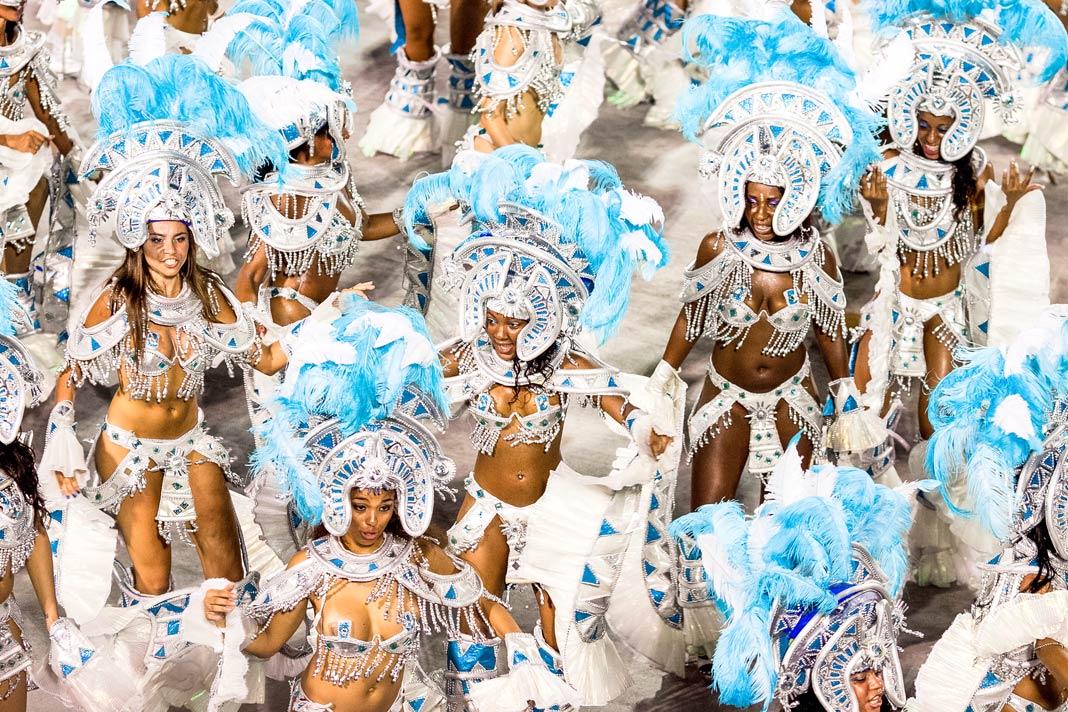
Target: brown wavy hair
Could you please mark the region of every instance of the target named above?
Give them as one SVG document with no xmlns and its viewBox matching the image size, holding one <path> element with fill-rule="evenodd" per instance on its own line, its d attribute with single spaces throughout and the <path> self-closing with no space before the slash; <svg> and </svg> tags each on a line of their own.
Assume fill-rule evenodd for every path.
<svg viewBox="0 0 1068 712">
<path fill-rule="evenodd" d="M 147 293 L 150 288 L 158 293 L 145 257 L 143 249 L 127 250 L 122 264 L 113 276 L 113 285 L 108 307 L 114 312 L 125 306 L 135 359 L 139 365 L 142 361 L 148 327 Z M 179 274 L 183 284 L 188 284 L 201 303 L 203 316 L 210 321 L 218 314 L 218 300 L 222 297 L 214 287 L 222 284 L 222 279 L 214 272 L 198 265 L 196 244 L 190 231 L 188 235 L 188 254 Z"/>
</svg>

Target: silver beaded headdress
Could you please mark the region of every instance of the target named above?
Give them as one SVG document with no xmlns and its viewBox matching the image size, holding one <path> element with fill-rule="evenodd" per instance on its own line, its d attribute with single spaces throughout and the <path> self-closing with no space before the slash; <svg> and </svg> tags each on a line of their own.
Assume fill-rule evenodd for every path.
<svg viewBox="0 0 1068 712">
<path fill-rule="evenodd" d="M 87 153 L 79 170 L 82 176 L 107 173 L 91 193 L 87 214 L 91 240 L 100 229 L 113 229 L 119 242 L 129 250 L 139 249 L 148 238 L 148 226 L 151 221 L 172 220 L 187 224 L 195 242 L 210 258 L 219 255 L 218 240 L 235 221 L 222 196 L 216 177 L 222 176 L 234 183 L 267 161 L 284 163 L 287 153 L 278 135 L 256 120 L 243 96 L 196 59 L 187 55 L 165 56 L 140 67 L 127 63 L 108 70 L 94 93 L 94 110 L 100 122 L 100 138 Z"/>
<path fill-rule="evenodd" d="M 917 51 L 911 72 L 890 93 L 887 112 L 891 137 L 898 147 L 911 152 L 918 136 L 918 110 L 942 117 L 953 117 L 953 123 L 940 141 L 942 159 L 950 163 L 963 157 L 974 147 L 982 133 L 986 112 L 992 107 L 1004 122 L 1014 123 L 1021 108 L 1018 93 L 1019 86 L 1047 81 L 1068 60 L 1068 39 L 1056 15 L 1037 0 L 981 0 L 964 4 L 942 0 L 899 0 L 889 3 L 878 0 L 868 0 L 868 10 L 875 32 L 888 33 L 906 32 Z"/>
</svg>

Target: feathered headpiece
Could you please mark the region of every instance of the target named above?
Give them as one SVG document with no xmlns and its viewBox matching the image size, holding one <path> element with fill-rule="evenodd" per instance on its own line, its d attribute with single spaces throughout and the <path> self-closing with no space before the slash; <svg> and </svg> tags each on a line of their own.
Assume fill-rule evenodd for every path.
<svg viewBox="0 0 1068 712">
<path fill-rule="evenodd" d="M 290 149 L 310 141 L 322 126 L 328 126 L 338 152 L 344 144 L 344 131 L 355 105 L 347 82 L 342 78 L 338 48 L 356 39 L 358 28 L 355 4 L 350 0 L 305 0 L 289 2 L 282 0 L 239 0 L 198 45 L 197 53 L 213 66 L 218 66 L 224 55 L 232 62 L 239 76 L 249 78 L 239 86 L 261 119 L 282 133 Z"/>
<path fill-rule="evenodd" d="M 17 320 L 24 314 L 17 302 L 18 289 L 15 284 L 0 277 L 0 444 L 10 444 L 18 436 L 25 409 L 38 406 L 42 398 L 42 375 L 32 361 L 28 353 L 15 336 Z"/>
<path fill-rule="evenodd" d="M 1065 404 L 1068 397 L 1068 314 L 1062 304 L 1046 310 L 1038 326 L 1022 333 L 1008 346 L 962 350 L 957 356 L 962 362 L 933 390 L 927 412 L 935 430 L 928 447 L 925 464 L 929 473 L 943 485 L 943 494 L 955 513 L 976 517 L 987 532 L 1006 542 L 1036 526 L 1044 518 L 1059 555 L 1068 557 L 1068 483 L 1061 475 L 1061 454 L 1066 444 L 1064 424 Z M 951 502 L 948 492 L 957 491 L 961 477 L 966 485 L 965 502 Z"/>
<path fill-rule="evenodd" d="M 431 520 L 435 490 L 445 490 L 456 471 L 452 461 L 443 454 L 428 425 L 444 429 L 446 406 L 440 364 L 421 317 L 411 309 L 382 307 L 355 295 L 342 295 L 340 312 L 327 321 L 313 313 L 287 339 L 291 353 L 285 377 L 267 405 L 273 417 L 256 431 L 263 445 L 251 456 L 255 472 L 274 470 L 281 491 L 290 494 L 298 514 L 312 525 L 321 521 L 333 535 L 346 533 L 351 519 L 351 489 L 393 490 L 398 493 L 397 509 L 404 529 L 414 537 L 423 533 Z"/>
<path fill-rule="evenodd" d="M 830 712 L 858 712 L 858 704 L 849 682 L 850 674 L 872 668 L 881 672 L 889 701 L 900 707 L 906 698 L 895 641 L 903 623 L 902 608 L 895 602 L 907 572 L 905 541 L 911 522 L 909 501 L 901 494 L 873 482 L 868 474 L 852 468 L 821 467 L 803 474 L 793 443 L 769 483 L 769 500 L 749 519 L 736 501 L 704 506 L 672 523 L 670 530 L 688 557 L 701 558 L 709 583 L 709 592 L 727 619 L 713 657 L 713 679 L 722 703 L 745 708 L 761 702 L 765 710 L 775 697 L 786 707 L 810 690 Z"/>
<path fill-rule="evenodd" d="M 215 178 L 222 175 L 235 184 L 242 175 L 249 177 L 260 164 L 285 162 L 287 151 L 279 136 L 255 118 L 245 98 L 197 59 L 187 55 L 167 55 L 142 66 L 127 63 L 108 70 L 93 95 L 93 110 L 99 121 L 98 139 L 83 161 L 79 172 L 84 176 L 106 172 L 90 198 L 87 218 L 92 238 L 102 226 L 113 227 L 122 246 L 135 251 L 145 242 L 150 221 L 171 220 L 187 223 L 199 247 L 210 257 L 218 255 L 218 239 L 233 223 L 233 214 L 226 206 Z"/>
<path fill-rule="evenodd" d="M 911 38 L 918 52 L 909 76 L 891 92 L 888 109 L 889 128 L 895 144 L 911 152 L 918 133 L 918 110 L 955 119 L 941 141 L 941 155 L 948 162 L 959 160 L 973 148 L 981 135 L 987 104 L 994 106 L 1004 121 L 1014 122 L 1020 105 L 1016 85 L 1021 78 L 1046 82 L 1068 60 L 1068 38 L 1058 18 L 1042 3 L 1035 0 L 869 0 L 866 4 L 876 33 L 903 29 Z M 1031 62 L 1025 63 L 1026 53 L 1034 53 Z"/>
<path fill-rule="evenodd" d="M 719 206 L 728 225 L 736 228 L 744 216 L 746 183 L 757 182 L 782 188 L 784 193 L 772 220 L 777 235 L 790 235 L 818 207 L 826 221 L 837 223 L 852 209 L 859 178 L 879 156 L 877 135 L 883 122 L 856 93 L 858 78 L 830 42 L 785 10 L 775 22 L 704 15 L 688 20 L 683 30 L 686 59 L 705 68 L 710 78 L 679 98 L 675 112 L 686 137 L 705 146 L 702 173 L 717 183 Z"/>
<path fill-rule="evenodd" d="M 486 308 L 529 322 L 520 335 L 518 358 L 529 361 L 550 347 L 558 338 L 572 336 L 582 327 L 604 340 L 614 334 L 627 307 L 632 275 L 637 270 L 647 279 L 667 261 L 667 248 L 662 237 L 663 212 L 654 200 L 625 189 L 612 165 L 597 161 L 550 162 L 533 148 L 514 144 L 488 155 L 471 152 L 458 155 L 450 171 L 422 178 L 414 184 L 405 201 L 406 226 L 410 241 L 422 250 L 427 248 L 414 225 L 428 223 L 427 208 L 448 199 L 460 202 L 473 234 L 445 261 L 446 279 L 462 289 L 460 333 L 464 340 L 474 339 L 484 328 Z"/>
</svg>

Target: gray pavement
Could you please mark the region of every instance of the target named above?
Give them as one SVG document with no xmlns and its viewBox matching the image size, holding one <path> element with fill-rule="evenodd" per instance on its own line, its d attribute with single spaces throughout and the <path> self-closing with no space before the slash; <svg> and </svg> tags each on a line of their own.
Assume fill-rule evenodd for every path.
<svg viewBox="0 0 1068 712">
<path fill-rule="evenodd" d="M 641 126 L 645 106 L 623 112 L 607 106 L 582 140 L 578 157 L 611 160 L 628 186 L 654 197 L 664 208 L 672 260 L 651 282 L 637 282 L 619 337 L 602 348 L 602 357 L 623 370 L 648 375 L 659 359 L 678 308 L 677 298 L 682 272 L 709 226 L 708 200 L 701 188 L 696 169 L 697 149 L 679 135 Z M 389 211 L 401 204 L 407 188 L 422 172 L 439 170 L 440 156 L 420 155 L 404 163 L 383 155 L 367 160 L 355 146 L 370 113 L 380 102 L 395 66 L 389 54 L 385 23 L 365 12 L 359 52 L 345 60 L 346 76 L 352 81 L 359 110 L 350 152 L 357 183 L 370 212 Z M 621 697 L 603 709 L 610 711 L 689 712 L 716 706 L 706 689 L 692 672 L 685 681 L 660 672 L 633 653 L 623 652 L 635 684 Z M 904 595 L 910 610 L 909 626 L 925 634 L 924 639 L 903 638 L 903 659 L 909 685 L 938 634 L 970 603 L 971 594 L 963 589 L 922 589 L 910 586 Z M 210 372 L 203 404 L 208 422 L 232 449 L 235 463 L 244 462 L 251 444 L 241 380 L 227 378 L 224 370 Z M 400 301 L 401 252 L 398 239 L 364 244 L 358 262 L 343 276 L 343 285 L 371 279 L 378 285 L 372 297 L 391 305 Z M 1067 182 L 1047 188 L 1048 240 L 1052 268 L 1054 301 L 1068 301 L 1068 191 Z M 605 459 L 586 447 L 591 438 L 600 439 L 607 432 L 593 421 L 572 422 L 565 435 L 565 454 L 576 466 L 596 472 Z M 471 426 L 466 416 L 452 423 L 442 441 L 462 474 L 468 472 L 474 456 L 468 438 Z M 78 417 L 84 431 L 101 420 L 110 394 L 104 389 L 88 387 L 79 394 Z M 82 135 L 88 139 L 96 127 L 88 113 L 86 97 L 72 80 L 63 81 L 62 93 Z M 180 586 L 196 582 L 200 572 L 192 549 L 180 548 L 175 553 L 175 576 Z M 849 297 L 855 310 L 871 294 L 873 275 L 846 274 Z M 242 710 L 284 710 L 288 691 L 280 683 L 270 683 L 268 704 L 244 706 Z M 1008 142 L 999 139 L 983 142 L 996 167 L 1003 167 L 1015 149 Z M 706 350 L 699 346 L 684 369 L 684 378 L 693 385 L 702 379 Z M 20 577 L 16 595 L 30 618 L 40 620 L 27 578 Z M 534 618 L 528 595 L 522 591 L 512 598 L 521 624 L 532 625 Z M 677 511 L 683 512 L 689 499 L 689 469 L 684 464 L 679 480 Z M 435 524 L 445 528 L 453 521 L 457 504 L 446 502 L 435 512 Z M 56 705 L 40 693 L 30 694 L 30 711 L 51 711 Z M 27 427 L 42 428 L 49 408 L 41 408 L 28 416 Z M 430 645 L 427 652 L 440 660 L 438 645 Z M 244 236 L 235 231 L 235 242 L 243 247 Z"/>
</svg>

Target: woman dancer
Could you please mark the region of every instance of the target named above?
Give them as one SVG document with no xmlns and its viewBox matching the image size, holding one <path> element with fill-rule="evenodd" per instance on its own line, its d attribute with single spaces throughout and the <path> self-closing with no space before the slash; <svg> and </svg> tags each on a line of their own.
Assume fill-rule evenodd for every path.
<svg viewBox="0 0 1068 712">
<path fill-rule="evenodd" d="M 202 651 L 199 680 L 186 668 L 181 671 L 180 692 L 167 692 L 170 681 L 156 678 L 171 660 L 187 652 L 177 619 L 189 592 L 166 593 L 171 589 L 171 544 L 176 538 L 194 545 L 206 576 L 227 576 L 236 581 L 245 575 L 242 541 L 226 480 L 233 478 L 225 446 L 207 431 L 197 400 L 203 388 L 205 371 L 216 361 L 274 371 L 286 363 L 280 348 L 261 349 L 252 320 L 217 276 L 197 266 L 198 248 L 213 256 L 217 237 L 233 222 L 214 177 L 219 174 L 235 181 L 266 159 L 277 161 L 286 153 L 276 133 L 256 122 L 242 96 L 192 57 L 167 56 L 142 67 L 127 63 L 107 73 L 94 95 L 101 137 L 83 166 L 83 173 L 107 172 L 90 199 L 90 230 L 111 230 L 127 251 L 122 265 L 98 293 L 87 312 L 70 332 L 66 369 L 60 377 L 41 470 L 57 477 L 64 495 L 84 494 L 93 506 L 113 514 L 133 566 L 132 577 L 118 570 L 123 607 L 136 614 L 97 615 L 107 598 L 114 550 L 107 554 L 107 526 L 100 532 L 72 530 L 68 521 L 58 549 L 97 542 L 96 558 L 79 562 L 78 587 L 66 586 L 69 597 L 101 595 L 85 613 L 99 634 L 116 634 L 136 620 L 145 623 L 147 643 L 128 649 L 141 683 L 146 697 L 139 709 L 162 709 L 197 696 L 216 673 L 210 651 Z M 76 388 L 85 382 L 104 383 L 117 372 L 119 383 L 88 465 L 75 432 L 73 400 Z M 183 666 L 199 657 L 183 655 Z M 80 504 L 66 507 L 75 514 Z"/>
<path fill-rule="evenodd" d="M 75 147 L 68 120 L 61 107 L 56 90 L 56 78 L 52 71 L 43 33 L 25 30 L 22 24 L 25 3 L 9 1 L 0 4 L 0 80 L 4 87 L 0 108 L 0 174 L 4 188 L 0 197 L 0 236 L 3 240 L 5 278 L 19 288 L 19 303 L 24 313 L 16 328 L 21 336 L 41 328 L 32 288 L 30 269 L 34 239 L 49 196 L 48 178 L 53 166 L 53 145 L 61 156 L 74 155 Z"/>
<path fill-rule="evenodd" d="M 275 654 L 303 623 L 310 604 L 317 635 L 313 655 L 299 680 L 294 680 L 290 711 L 359 709 L 374 712 L 428 708 L 443 701 L 416 661 L 423 633 L 441 629 L 456 637 L 464 624 L 482 638 L 503 635 L 513 656 L 513 677 L 540 678 L 542 684 L 525 687 L 521 708 L 531 699 L 544 706 L 575 700 L 573 693 L 545 667 L 532 637 L 522 634 L 498 599 L 487 595 L 475 570 L 423 536 L 432 518 L 435 490 L 446 490 L 456 468 L 441 452 L 432 430 L 445 425 L 441 369 L 420 317 L 410 310 L 382 308 L 354 295 L 340 296 L 340 313 L 328 304 L 302 325 L 293 345 L 293 360 L 271 408 L 274 417 L 263 428 L 254 461 L 276 475 L 306 521 L 324 524 L 327 534 L 308 543 L 291 561 L 288 569 L 267 583 L 257 600 L 239 611 L 258 623 L 258 631 L 243 644 L 246 652 L 263 658 Z M 228 615 L 237 605 L 233 585 L 207 591 L 202 602 L 207 619 L 226 625 L 226 636 L 243 631 Z M 492 709 L 512 709 L 500 698 Z"/>
<path fill-rule="evenodd" d="M 875 712 L 903 707 L 905 700 L 904 680 L 898 655 L 897 639 L 905 624 L 899 596 L 908 571 L 906 541 L 911 521 L 911 504 L 902 494 L 876 483 L 863 471 L 826 465 L 805 472 L 793 443 L 769 479 L 768 498 L 751 519 L 736 501 L 707 505 L 674 521 L 669 528 L 685 553 L 703 564 L 708 582 L 708 593 L 728 618 L 713 656 L 713 685 L 722 704 L 742 708 L 778 701 L 783 708 L 815 712 Z"/>
<path fill-rule="evenodd" d="M 860 186 L 871 235 L 868 240 L 879 252 L 880 274 L 875 296 L 862 310 L 862 321 L 856 337 L 855 374 L 866 404 L 887 413 L 896 397 L 909 391 L 913 377 L 923 379 L 918 398 L 919 434 L 925 441 L 933 432 L 927 405 L 930 392 L 954 367 L 953 351 L 962 344 L 1002 338 L 1033 318 L 1036 310 L 1048 303 L 1048 283 L 1037 268 L 1023 269 L 1020 260 L 1045 259 L 1044 230 L 1039 189 L 1014 163 L 1004 172 L 1000 187 L 989 180 L 995 175 L 977 144 L 988 106 L 1012 120 L 1014 71 L 1023 67 L 1023 47 L 1048 47 L 1047 65 L 1033 68 L 1049 77 L 1066 55 L 1065 32 L 1052 13 L 1035 0 L 988 4 L 993 14 L 977 17 L 941 0 L 913 0 L 869 8 L 876 31 L 901 28 L 923 49 L 906 79 L 891 91 L 888 108 L 890 144 L 881 163 L 865 176 Z M 983 273 L 989 275 L 990 303 L 986 305 L 970 284 Z M 969 262 L 981 239 L 991 257 Z M 1010 284 L 1003 278 L 1012 271 L 1020 276 Z M 1008 236 L 1010 248 L 995 245 Z M 922 442 L 915 451 L 920 462 L 924 446 Z M 1015 263 L 1001 267 L 1006 255 Z"/>
<path fill-rule="evenodd" d="M 472 234 L 445 263 L 444 276 L 461 289 L 460 336 L 441 351 L 446 375 L 458 401 L 466 401 L 477 425 L 471 440 L 479 453 L 457 521 L 449 533 L 449 547 L 476 568 L 492 595 L 501 595 L 507 583 L 536 583 L 542 619 L 535 632 L 544 655 L 589 704 L 602 704 L 621 692 L 626 682 L 605 632 L 604 613 L 619 571 L 608 552 L 628 544 L 620 531 L 600 524 L 630 510 L 626 494 L 649 478 L 670 440 L 653 431 L 651 417 L 629 404 L 618 373 L 581 350 L 574 341 L 581 327 L 601 336 L 613 333 L 625 309 L 631 269 L 643 265 L 646 275 L 665 260 L 658 228 L 659 208 L 651 200 L 625 191 L 609 165 L 587 161 L 564 167 L 546 162 L 534 149 L 514 145 L 415 184 L 405 207 L 411 239 L 427 208 L 452 196 L 470 216 Z M 602 478 L 584 478 L 562 462 L 560 443 L 569 403 L 598 405 L 607 419 L 627 427 L 637 450 L 624 460 L 634 466 Z M 485 645 L 459 639 L 450 643 L 446 690 L 454 704 L 463 705 L 468 681 L 479 676 L 470 663 L 485 653 Z M 653 598 L 672 608 L 674 600 L 661 589 Z M 653 581 L 660 560 L 647 553 L 651 560 L 648 582 Z M 646 633 L 656 637 L 656 623 Z"/>
<path fill-rule="evenodd" d="M 571 0 L 546 4 L 521 0 L 504 0 L 486 17 L 485 28 L 478 37 L 474 51 L 479 120 L 476 126 L 471 127 L 458 145 L 459 150 L 470 148 L 483 152 L 517 143 L 535 147 L 541 147 L 544 120 L 556 110 L 567 89 L 562 73 L 565 52 L 569 44 L 585 40 L 600 17 L 598 7 L 587 0 Z M 587 102 L 600 103 L 592 97 L 583 97 Z M 575 126 L 576 142 L 581 129 Z"/>
<path fill-rule="evenodd" d="M 983 580 L 971 610 L 960 614 L 935 645 L 915 680 L 917 709 L 964 709 L 1024 712 L 1061 709 L 1068 700 L 1068 529 L 1068 481 L 1063 474 L 1068 417 L 1068 309 L 1058 304 L 1043 314 L 1038 324 L 1007 345 L 959 352 L 962 363 L 941 381 L 930 397 L 929 415 L 935 428 L 927 453 L 927 469 L 943 486 L 943 494 L 953 511 L 1000 540 L 1002 552 L 985 564 L 976 564 Z"/>
<path fill-rule="evenodd" d="M 798 450 L 806 462 L 824 447 L 823 418 L 829 418 L 827 444 L 836 452 L 867 448 L 884 439 L 875 417 L 856 406 L 857 391 L 849 372 L 845 334 L 845 295 L 834 257 L 811 222 L 817 208 L 825 221 L 837 222 L 854 199 L 850 182 L 877 156 L 874 130 L 878 119 L 850 95 L 858 78 L 844 67 L 830 43 L 785 11 L 772 23 L 701 15 L 689 21 L 684 29 L 686 45 L 698 49 L 689 57 L 709 69 L 710 80 L 679 100 L 678 113 L 686 134 L 706 146 L 702 172 L 713 181 L 724 226 L 705 237 L 687 274 L 682 296 L 683 304 L 653 381 L 672 378 L 702 334 L 715 339 L 701 395 L 689 420 L 690 453 L 694 463 L 690 508 L 735 497 L 744 470 L 763 481 L 782 455 L 784 442 L 801 432 Z M 827 408 L 820 409 L 804 340 L 812 328 L 831 377 Z M 718 70 L 729 60 L 733 69 L 729 74 Z"/>
</svg>

